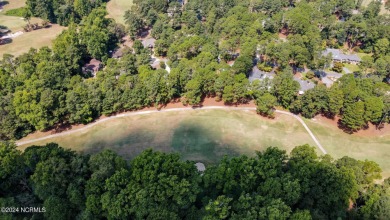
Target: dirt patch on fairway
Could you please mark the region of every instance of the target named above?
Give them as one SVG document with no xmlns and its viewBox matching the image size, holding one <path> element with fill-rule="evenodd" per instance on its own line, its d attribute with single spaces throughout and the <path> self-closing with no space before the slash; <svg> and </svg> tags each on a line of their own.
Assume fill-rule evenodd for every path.
<svg viewBox="0 0 390 220">
<path fill-rule="evenodd" d="M 379 137 L 383 136 L 390 135 L 390 128 L 389 124 L 385 124 L 383 128 L 379 129 L 378 130 L 374 124 L 369 123 L 367 128 L 365 128 L 351 134 L 351 135 L 361 137 Z M 320 115 L 316 115 L 311 121 L 321 124 L 321 123 L 332 126 L 333 127 L 338 127 L 338 122 L 340 119 L 340 117 L 336 117 L 333 119 L 328 118 Z"/>
</svg>

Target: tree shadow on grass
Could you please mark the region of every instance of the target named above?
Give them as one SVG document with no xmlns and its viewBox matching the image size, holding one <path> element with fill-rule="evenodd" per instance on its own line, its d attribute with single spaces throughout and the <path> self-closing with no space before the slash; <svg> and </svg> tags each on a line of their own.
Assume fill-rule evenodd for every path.
<svg viewBox="0 0 390 220">
<path fill-rule="evenodd" d="M 129 134 L 115 136 L 107 135 L 107 137 L 92 137 L 90 142 L 88 142 L 83 146 L 84 150 L 81 151 L 88 154 L 94 154 L 99 152 L 105 149 L 110 149 L 114 151 L 118 154 L 122 156 L 126 159 L 131 159 L 138 155 L 143 151 L 150 148 L 161 151 L 168 151 L 162 147 L 158 146 L 153 146 L 156 138 L 155 134 L 146 129 L 141 129 L 134 132 L 129 132 Z"/>
<path fill-rule="evenodd" d="M 8 2 L 10 1 L 0 1 L 0 9 L 4 8 L 2 7 L 4 6 L 10 3 Z"/>
<path fill-rule="evenodd" d="M 339 129 L 340 129 L 344 132 L 348 134 L 353 134 L 359 131 L 360 130 L 365 130 L 369 129 L 369 126 L 367 124 L 362 126 L 360 129 L 354 130 L 349 128 L 342 123 L 341 119 L 339 119 L 337 123 Z"/>
<path fill-rule="evenodd" d="M 10 38 L 6 38 L 4 39 L 0 39 L 0 45 L 4 45 L 12 43 L 14 41 Z"/>
<path fill-rule="evenodd" d="M 220 142 L 221 138 L 212 133 L 208 128 L 187 122 L 182 122 L 175 130 L 173 134 L 171 146 L 173 150 L 181 155 L 183 160 L 192 160 L 207 163 L 215 163 L 221 160 L 225 155 L 230 156 L 238 156 L 240 153 L 234 149 L 234 148 L 227 144 Z"/>
<path fill-rule="evenodd" d="M 113 130 L 107 131 L 112 133 L 113 135 L 106 133 L 105 135 L 99 134 L 95 136 L 85 137 L 91 140 L 82 145 L 82 152 L 88 154 L 94 154 L 106 149 L 110 149 L 127 159 L 131 159 L 138 155 L 147 149 L 152 149 L 156 151 L 167 152 L 175 152 L 181 155 L 182 160 L 191 160 L 208 164 L 220 161 L 225 155 L 230 156 L 236 156 L 240 154 L 237 150 L 236 152 L 233 147 L 234 143 L 225 144 L 218 141 L 222 138 L 213 135 L 207 128 L 187 122 L 183 122 L 171 132 L 172 137 L 165 137 L 166 133 L 160 133 L 152 131 L 148 129 L 138 129 L 134 131 L 125 132 L 118 135 Z"/>
</svg>

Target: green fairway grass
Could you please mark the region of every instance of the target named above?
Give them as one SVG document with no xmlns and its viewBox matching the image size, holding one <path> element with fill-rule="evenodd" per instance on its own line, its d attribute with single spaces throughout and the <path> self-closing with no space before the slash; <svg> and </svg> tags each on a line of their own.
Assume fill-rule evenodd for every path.
<svg viewBox="0 0 390 220">
<path fill-rule="evenodd" d="M 266 119 L 252 112 L 220 110 L 200 110 L 202 111 L 170 112 L 114 119 L 97 125 L 84 131 L 35 143 L 37 145 L 55 141 L 64 147 L 87 153 L 95 153 L 105 148 L 109 148 L 130 159 L 146 149 L 151 148 L 166 152 L 179 152 L 185 160 L 189 159 L 209 163 L 216 162 L 225 155 L 237 155 L 241 154 L 254 155 L 255 151 L 261 151 L 270 146 L 279 147 L 289 152 L 295 146 L 308 143 L 314 146 L 313 141 L 300 123 L 291 116 L 283 115 L 278 115 L 275 120 Z M 30 135 L 25 140 L 35 137 Z M 29 145 L 19 147 L 23 149 Z"/>
<path fill-rule="evenodd" d="M 218 161 L 225 155 L 237 155 L 241 154 L 254 155 L 255 151 L 261 151 L 270 146 L 278 147 L 289 152 L 297 145 L 308 144 L 315 146 L 313 141 L 300 123 L 291 116 L 278 114 L 274 120 L 264 118 L 251 111 L 211 110 L 203 110 L 199 111 L 166 112 L 112 119 L 82 131 L 64 136 L 49 139 L 18 147 L 23 149 L 34 144 L 41 145 L 51 142 L 55 142 L 66 148 L 88 153 L 96 153 L 105 148 L 112 149 L 129 160 L 144 150 L 150 148 L 166 152 L 179 152 L 184 160 L 192 160 L 210 163 Z M 317 121 L 304 119 L 307 124 L 331 156 L 336 159 L 346 155 L 361 160 L 368 159 L 377 162 L 383 169 L 383 176 L 390 177 L 390 134 L 382 137 L 363 137 L 347 134 L 333 125 Z M 41 137 L 43 135 L 38 133 L 28 136 L 20 141 Z"/>
<path fill-rule="evenodd" d="M 5 4 L 4 9 L 0 14 L 4 14 L 6 10 L 14 9 L 18 8 L 23 7 L 26 5 L 26 0 L 5 0 L 9 3 Z"/>
<path fill-rule="evenodd" d="M 352 73 L 354 72 L 358 72 L 360 71 L 360 67 L 357 65 L 352 64 L 344 63 L 344 67 L 345 67 L 351 71 Z"/>
<path fill-rule="evenodd" d="M 22 54 L 28 52 L 31 47 L 38 49 L 44 46 L 51 46 L 52 40 L 56 38 L 65 28 L 61 26 L 57 25 L 52 25 L 52 27 L 33 31 L 24 33 L 17 37 L 13 38 L 11 43 L 0 45 L 0 58 L 5 54 L 11 54 L 17 56 Z M 0 25 L 6 26 L 13 33 L 20 31 L 23 31 L 23 27 L 28 23 L 21 17 L 11 16 L 4 15 L 6 11 L 12 9 L 23 7 L 25 6 L 25 0 L 12 0 L 7 4 L 5 5 L 3 11 L 0 12 Z M 38 18 L 31 18 L 30 23 L 37 23 L 41 25 L 42 19 Z"/>
<path fill-rule="evenodd" d="M 107 10 L 109 17 L 114 19 L 117 23 L 124 24 L 125 24 L 124 17 L 125 12 L 128 10 L 130 10 L 132 5 L 133 5 L 133 1 L 131 0 L 110 0 L 107 4 Z"/>
<path fill-rule="evenodd" d="M 48 28 L 41 29 L 25 33 L 17 37 L 12 39 L 12 43 L 6 44 L 4 45 L 0 45 L 0 58 L 6 53 L 16 56 L 20 55 L 29 51 L 31 47 L 38 49 L 44 46 L 51 46 L 52 39 L 53 40 L 66 28 L 58 25 L 52 25 L 52 27 Z"/>
<path fill-rule="evenodd" d="M 384 177 L 390 177 L 390 134 L 374 137 L 364 137 L 353 134 L 347 134 L 337 127 L 333 125 L 305 119 L 306 123 L 323 146 L 332 157 L 336 159 L 346 155 L 356 159 L 363 160 L 368 159 L 377 162 L 382 168 Z"/>
</svg>

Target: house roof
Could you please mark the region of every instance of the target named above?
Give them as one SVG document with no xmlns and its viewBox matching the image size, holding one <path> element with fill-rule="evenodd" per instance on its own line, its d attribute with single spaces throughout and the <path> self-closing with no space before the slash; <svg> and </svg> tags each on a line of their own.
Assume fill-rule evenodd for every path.
<svg viewBox="0 0 390 220">
<path fill-rule="evenodd" d="M 102 67 L 102 62 L 96 59 L 91 59 L 89 63 L 85 64 L 85 66 L 83 68 L 84 71 L 90 71 L 94 73 L 95 73 L 101 69 Z"/>
<path fill-rule="evenodd" d="M 155 45 L 155 43 L 156 39 L 152 38 L 148 38 L 143 40 L 142 39 L 142 43 L 145 48 L 149 48 L 150 46 L 154 47 Z"/>
<path fill-rule="evenodd" d="M 334 60 L 347 60 L 352 61 L 359 62 L 361 61 L 360 57 L 355 54 L 345 54 L 341 51 L 338 49 L 332 49 L 328 48 L 321 54 L 324 56 L 326 56 L 331 53 Z"/>
<path fill-rule="evenodd" d="M 115 49 L 117 50 L 113 51 L 112 55 L 112 58 L 120 58 L 124 55 L 122 49 L 120 48 L 119 49 Z"/>
<path fill-rule="evenodd" d="M 252 82 L 257 79 L 260 80 L 264 80 L 266 78 L 273 79 L 275 77 L 275 73 L 273 72 L 266 72 L 259 70 L 257 66 L 254 66 L 252 70 L 249 74 L 249 76 L 248 78 L 250 82 Z"/>
<path fill-rule="evenodd" d="M 300 91 L 303 91 L 304 92 L 310 89 L 313 89 L 315 86 L 316 85 L 312 82 L 308 80 L 304 80 L 294 77 L 294 80 L 298 82 L 300 85 Z"/>
</svg>

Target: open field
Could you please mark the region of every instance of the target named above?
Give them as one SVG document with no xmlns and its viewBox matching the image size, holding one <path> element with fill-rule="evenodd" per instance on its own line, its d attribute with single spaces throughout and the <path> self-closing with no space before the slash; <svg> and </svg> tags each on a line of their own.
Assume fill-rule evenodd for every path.
<svg viewBox="0 0 390 220">
<path fill-rule="evenodd" d="M 317 116 L 315 120 L 309 120 L 305 119 L 306 123 L 323 146 L 333 158 L 339 158 L 347 155 L 353 158 L 363 160 L 365 159 L 372 160 L 378 163 L 382 167 L 384 177 L 390 177 L 390 132 L 386 131 L 378 132 L 373 136 L 368 136 L 366 131 L 361 132 L 361 134 L 348 134 L 344 132 L 335 125 L 335 123 L 328 119 Z"/>
<path fill-rule="evenodd" d="M 281 147 L 289 152 L 294 146 L 308 143 L 314 146 L 314 142 L 300 123 L 291 116 L 278 114 L 275 120 L 266 119 L 250 111 L 212 110 L 202 110 L 198 111 L 167 112 L 112 119 L 104 123 L 99 124 L 79 133 L 72 134 L 33 143 L 37 145 L 52 142 L 56 142 L 65 147 L 84 152 L 91 153 L 97 152 L 107 147 L 114 150 L 127 158 L 131 158 L 145 149 L 150 148 L 167 152 L 179 152 L 183 158 L 210 163 L 221 159 L 223 155 L 235 155 L 242 154 L 253 155 L 257 151 L 263 150 L 270 146 Z M 25 149 L 29 145 L 23 145 L 19 149 Z M 25 139 L 35 138 L 33 135 Z"/>
<path fill-rule="evenodd" d="M 28 23 L 22 19 L 24 18 L 12 16 L 8 16 L 0 14 L 0 25 L 6 26 L 7 28 L 13 32 L 22 31 L 24 26 Z M 38 23 L 40 24 L 42 20 L 38 18 L 32 18 L 30 22 L 31 23 Z"/>
<path fill-rule="evenodd" d="M 41 29 L 29 32 L 24 33 L 21 35 L 12 39 L 12 42 L 0 46 L 0 58 L 7 53 L 12 55 L 17 56 L 29 51 L 30 47 L 36 48 L 40 48 L 44 46 L 51 46 L 52 39 L 53 40 L 66 28 L 55 24 L 49 28 Z M 5 13 L 8 10 L 25 6 L 25 0 L 10 0 L 8 4 L 4 5 L 4 9 L 0 13 L 0 25 L 6 26 L 13 33 L 20 31 L 23 31 L 23 27 L 28 23 L 24 19 L 20 17 L 10 16 L 6 16 Z M 43 20 L 39 18 L 32 18 L 30 23 L 36 23 L 40 24 Z"/>
<path fill-rule="evenodd" d="M 109 17 L 114 19 L 117 23 L 124 24 L 125 24 L 124 17 L 125 12 L 128 10 L 130 10 L 132 5 L 133 5 L 133 1 L 131 0 L 111 0 L 107 3 L 107 7 L 108 15 Z"/>
<path fill-rule="evenodd" d="M 7 53 L 17 56 L 29 51 L 30 47 L 36 48 L 40 48 L 44 46 L 51 46 L 52 39 L 53 40 L 66 28 L 58 25 L 53 25 L 49 28 L 46 28 L 37 30 L 30 32 L 25 33 L 17 37 L 12 39 L 12 43 L 6 44 L 0 46 L 0 57 Z"/>
<path fill-rule="evenodd" d="M 195 111 L 165 112 L 117 118 L 112 119 L 88 128 L 79 132 L 32 143 L 38 146 L 50 142 L 56 142 L 65 147 L 78 151 L 89 153 L 94 153 L 106 148 L 112 149 L 127 158 L 131 158 L 148 148 L 168 152 L 179 152 L 183 158 L 210 163 L 217 161 L 224 155 L 237 155 L 242 154 L 253 155 L 255 151 L 265 150 L 269 146 L 279 147 L 289 152 L 295 146 L 307 143 L 315 146 L 313 141 L 298 120 L 288 115 L 277 114 L 276 119 L 272 120 L 258 116 L 254 111 L 210 110 Z M 390 177 L 390 137 L 389 128 L 378 132 L 374 129 L 351 135 L 343 132 L 330 120 L 319 116 L 312 120 L 304 120 L 323 146 L 333 158 L 339 158 L 343 156 L 348 156 L 362 160 L 367 159 L 375 161 L 383 168 L 383 177 Z M 46 136 L 39 132 L 31 135 L 19 141 L 26 141 Z M 33 144 L 25 144 L 18 148 L 23 150 Z"/>
<path fill-rule="evenodd" d="M 26 0 L 6 0 L 4 1 L 8 3 L 6 4 L 5 4 L 3 8 L 6 9 L 2 12 L 0 12 L 0 14 L 3 14 L 6 10 L 20 8 L 20 7 L 24 7 L 26 4 Z M 2 2 L 1 0 L 0 2 Z"/>
</svg>

